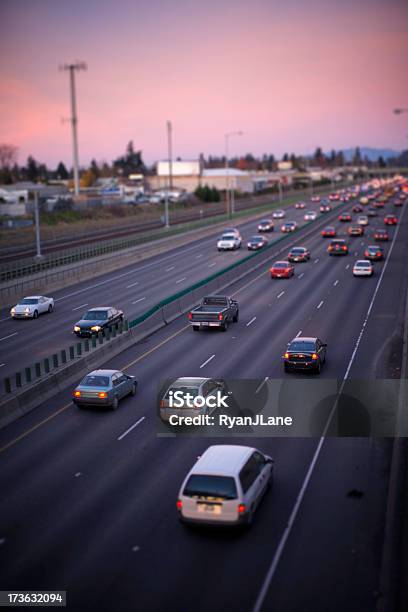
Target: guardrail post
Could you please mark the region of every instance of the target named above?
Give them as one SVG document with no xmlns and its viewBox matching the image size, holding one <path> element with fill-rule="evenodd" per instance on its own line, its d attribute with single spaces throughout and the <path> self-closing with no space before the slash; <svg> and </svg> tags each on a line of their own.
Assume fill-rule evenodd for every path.
<svg viewBox="0 0 408 612">
<path fill-rule="evenodd" d="M 72 361 L 75 357 L 75 348 L 72 344 L 69 348 L 69 356 Z"/>
<path fill-rule="evenodd" d="M 67 363 L 67 356 L 66 349 L 62 349 L 64 350 L 61 350 L 61 363 L 63 364 Z"/>
<path fill-rule="evenodd" d="M 28 383 L 32 382 L 32 371 L 31 366 L 25 368 L 25 379 L 26 383 Z"/>
<path fill-rule="evenodd" d="M 52 356 L 53 362 L 53 366 L 54 368 L 58 368 L 59 367 L 59 363 L 58 354 L 53 354 Z"/>
<path fill-rule="evenodd" d="M 80 342 L 78 342 L 76 346 L 77 348 L 77 356 L 81 356 L 82 354 L 82 343 Z"/>
<path fill-rule="evenodd" d="M 117 324 L 115 324 L 112 328 L 112 337 L 115 338 L 117 334 Z"/>
<path fill-rule="evenodd" d="M 92 348 L 96 348 L 97 339 L 96 335 L 92 335 L 91 340 L 91 342 Z"/>
<path fill-rule="evenodd" d="M 125 320 L 124 323 L 124 331 L 128 331 L 129 329 L 129 324 L 128 320 Z"/>
<path fill-rule="evenodd" d="M 22 388 L 22 377 L 20 372 L 17 372 L 15 375 L 16 383 L 16 387 Z"/>
<path fill-rule="evenodd" d="M 107 329 L 106 327 L 105 334 L 105 338 L 108 342 L 110 339 L 111 333 L 111 329 L 109 326 Z"/>
<path fill-rule="evenodd" d="M 5 393 L 11 393 L 11 381 L 10 377 L 6 377 L 4 380 L 4 385 Z"/>
<path fill-rule="evenodd" d="M 103 334 L 100 330 L 98 333 L 98 340 L 99 344 L 103 344 Z"/>
<path fill-rule="evenodd" d="M 49 373 L 50 371 L 50 362 L 49 358 L 45 358 L 44 361 L 44 367 L 45 373 Z"/>
<path fill-rule="evenodd" d="M 86 339 L 84 343 L 84 350 L 85 352 L 89 352 L 90 348 L 89 339 Z"/>
<path fill-rule="evenodd" d="M 123 330 L 123 323 L 124 322 L 120 321 L 118 327 L 118 333 L 121 334 L 122 334 Z"/>
<path fill-rule="evenodd" d="M 42 373 L 41 368 L 41 364 L 40 362 L 36 362 L 34 368 L 35 366 L 35 374 L 37 378 L 41 377 Z"/>
</svg>

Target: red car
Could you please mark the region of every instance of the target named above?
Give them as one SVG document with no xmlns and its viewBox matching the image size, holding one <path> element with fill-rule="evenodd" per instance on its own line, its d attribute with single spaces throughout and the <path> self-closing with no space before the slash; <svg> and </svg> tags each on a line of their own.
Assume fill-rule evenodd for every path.
<svg viewBox="0 0 408 612">
<path fill-rule="evenodd" d="M 398 220 L 396 216 L 392 214 L 388 214 L 384 219 L 384 224 L 387 225 L 397 225 Z"/>
<path fill-rule="evenodd" d="M 288 261 L 276 261 L 270 269 L 271 278 L 289 278 L 294 275 L 294 266 Z"/>
<path fill-rule="evenodd" d="M 374 239 L 377 241 L 387 241 L 389 240 L 389 236 L 387 230 L 385 229 L 379 229 L 375 231 L 374 235 Z"/>
<path fill-rule="evenodd" d="M 358 205 L 354 205 L 352 209 L 352 212 L 356 213 L 360 213 L 364 210 L 362 206 Z"/>
<path fill-rule="evenodd" d="M 342 222 L 350 222 L 352 219 L 350 213 L 343 213 L 339 215 L 338 220 Z"/>
<path fill-rule="evenodd" d="M 373 206 L 376 208 L 384 208 L 384 202 L 380 201 L 375 201 L 374 203 L 373 201 Z"/>
<path fill-rule="evenodd" d="M 297 202 L 295 205 L 295 209 L 304 209 L 305 207 L 305 203 L 303 202 Z"/>
<path fill-rule="evenodd" d="M 321 235 L 323 237 L 335 237 L 336 235 L 336 231 L 335 227 L 331 226 L 328 226 L 322 230 Z"/>
</svg>

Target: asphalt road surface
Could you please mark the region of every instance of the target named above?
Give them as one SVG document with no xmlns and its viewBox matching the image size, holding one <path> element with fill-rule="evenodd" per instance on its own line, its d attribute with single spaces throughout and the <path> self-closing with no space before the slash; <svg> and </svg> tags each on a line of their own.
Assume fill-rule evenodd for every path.
<svg viewBox="0 0 408 612">
<path fill-rule="evenodd" d="M 327 361 L 320 379 L 344 381 L 399 378 L 401 337 L 407 281 L 408 216 L 404 208 L 398 210 L 399 226 L 390 229 L 391 241 L 385 244 L 386 262 L 376 263 L 373 278 L 353 278 L 350 268 L 371 241 L 374 227 L 382 226 L 383 214 L 371 220 L 364 238 L 350 238 L 350 256 L 330 258 L 326 252 L 327 242 L 317 234 L 300 242 L 311 249 L 311 261 L 297 265 L 293 279 L 271 280 L 266 266 L 233 285 L 229 292 L 240 302 L 240 320 L 225 332 L 193 332 L 183 317 L 110 361 L 107 365 L 123 369 L 140 380 L 136 397 L 123 400 L 117 412 L 76 409 L 70 401 L 71 390 L 62 393 L 0 432 L 0 560 L 2 589 L 66 589 L 69 610 L 124 610 L 267 611 L 373 612 L 380 597 L 379 579 L 392 440 L 363 437 L 336 438 L 160 437 L 156 436 L 156 393 L 159 379 L 186 376 L 237 378 L 296 380 L 297 376 L 283 373 L 281 357 L 288 341 L 298 334 L 320 336 L 328 345 Z M 190 529 L 178 523 L 175 504 L 180 484 L 198 455 L 212 443 L 231 443 L 255 446 L 275 459 L 275 485 L 261 503 L 251 530 Z M 205 239 L 187 258 L 181 253 L 165 264 L 181 266 L 171 279 L 193 276 L 210 262 L 232 258 L 240 254 L 216 254 L 212 239 Z M 147 269 L 142 291 L 136 290 L 134 297 L 147 295 L 147 278 L 150 273 L 152 299 L 156 299 L 154 284 L 163 284 L 163 261 Z M 92 294 L 92 299 L 123 294 L 133 279 L 131 274 Z M 72 322 L 72 302 L 64 306 L 66 322 Z M 89 292 L 75 296 L 79 303 L 89 301 Z M 244 227 L 244 236 L 255 233 L 250 223 Z M 60 309 L 42 320 L 47 325 Z M 343 233 L 348 225 L 335 223 Z M 202 254 L 200 265 L 193 261 Z"/>
</svg>

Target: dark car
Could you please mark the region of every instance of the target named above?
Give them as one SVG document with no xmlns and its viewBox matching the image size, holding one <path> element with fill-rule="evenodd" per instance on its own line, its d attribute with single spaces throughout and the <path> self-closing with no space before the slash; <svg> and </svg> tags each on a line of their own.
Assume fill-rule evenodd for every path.
<svg viewBox="0 0 408 612">
<path fill-rule="evenodd" d="M 348 253 L 348 246 L 345 240 L 343 239 L 334 239 L 336 240 L 331 240 L 329 245 L 327 249 L 327 252 L 331 255 L 347 255 Z"/>
<path fill-rule="evenodd" d="M 367 216 L 370 217 L 374 217 L 378 216 L 378 213 L 376 208 L 372 207 L 368 207 L 367 212 Z"/>
<path fill-rule="evenodd" d="M 328 237 L 335 237 L 336 235 L 336 230 L 334 226 L 326 226 L 321 232 L 321 236 L 325 238 Z"/>
<path fill-rule="evenodd" d="M 259 235 L 256 235 L 249 238 L 247 245 L 248 250 L 256 250 L 260 249 L 268 244 L 268 243 L 267 239 L 263 236 Z"/>
<path fill-rule="evenodd" d="M 78 407 L 90 405 L 111 407 L 114 411 L 118 406 L 119 400 L 128 395 L 135 395 L 137 387 L 137 382 L 134 376 L 128 375 L 118 370 L 95 370 L 86 375 L 73 392 L 72 400 Z"/>
<path fill-rule="evenodd" d="M 297 337 L 288 344 L 287 349 L 283 357 L 284 369 L 286 373 L 292 370 L 306 370 L 313 371 L 318 374 L 320 373 L 322 364 L 326 362 L 326 352 L 327 344 L 323 343 L 319 338 Z"/>
<path fill-rule="evenodd" d="M 386 229 L 376 229 L 374 235 L 374 239 L 377 241 L 388 241 L 389 239 L 389 235 Z"/>
<path fill-rule="evenodd" d="M 388 214 L 384 219 L 384 224 L 387 225 L 397 225 L 398 220 L 396 216 L 392 214 Z"/>
<path fill-rule="evenodd" d="M 341 222 L 349 222 L 351 221 L 351 217 L 350 213 L 343 213 L 339 215 L 338 220 Z"/>
<path fill-rule="evenodd" d="M 274 230 L 274 223 L 272 219 L 263 219 L 259 221 L 258 226 L 258 231 L 261 232 L 270 232 Z"/>
<path fill-rule="evenodd" d="M 384 254 L 383 252 L 383 248 L 377 245 L 370 245 L 365 249 L 364 256 L 367 259 L 371 261 L 379 261 L 383 259 Z"/>
<path fill-rule="evenodd" d="M 307 248 L 303 247 L 293 247 L 290 251 L 288 255 L 288 261 L 293 263 L 294 262 L 305 262 L 309 260 L 310 258 L 310 253 Z"/>
<path fill-rule="evenodd" d="M 359 213 L 363 212 L 364 208 L 360 205 L 357 204 L 353 206 L 352 211 L 354 213 Z"/>
<path fill-rule="evenodd" d="M 332 210 L 332 206 L 328 203 L 322 202 L 320 206 L 320 212 L 325 213 L 329 212 Z"/>
<path fill-rule="evenodd" d="M 124 315 L 122 311 L 112 307 L 99 307 L 97 308 L 92 308 L 85 313 L 81 320 L 76 323 L 73 330 L 76 335 L 80 337 L 88 337 L 105 330 L 114 325 L 123 321 Z"/>
</svg>

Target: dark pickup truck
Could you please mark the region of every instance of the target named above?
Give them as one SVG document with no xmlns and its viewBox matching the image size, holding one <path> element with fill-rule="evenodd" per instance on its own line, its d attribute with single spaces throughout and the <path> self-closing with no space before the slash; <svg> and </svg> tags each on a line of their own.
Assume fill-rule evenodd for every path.
<svg viewBox="0 0 408 612">
<path fill-rule="evenodd" d="M 189 322 L 192 326 L 194 331 L 198 331 L 202 328 L 215 327 L 219 327 L 222 331 L 226 331 L 230 322 L 237 322 L 239 317 L 239 307 L 237 302 L 229 297 L 216 295 L 204 297 L 200 305 L 188 313 Z"/>
</svg>

